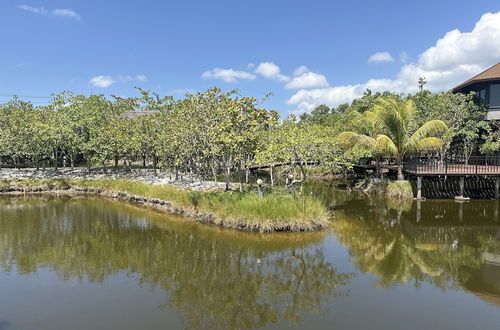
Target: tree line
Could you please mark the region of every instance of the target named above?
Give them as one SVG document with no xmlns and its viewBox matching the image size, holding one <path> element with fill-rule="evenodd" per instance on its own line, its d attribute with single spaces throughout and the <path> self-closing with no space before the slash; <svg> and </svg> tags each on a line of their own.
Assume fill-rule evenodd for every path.
<svg viewBox="0 0 500 330">
<path fill-rule="evenodd" d="M 108 99 L 103 95 L 82 96 L 67 92 L 55 94 L 48 105 L 40 106 L 15 98 L 0 106 L 0 165 L 17 167 L 76 166 L 130 167 L 136 164 L 174 173 L 186 173 L 199 178 L 216 180 L 222 175 L 227 184 L 236 178 L 240 183 L 247 181 L 252 166 L 271 166 L 271 181 L 274 181 L 272 168 L 278 164 L 288 164 L 292 182 L 304 182 L 311 165 L 317 165 L 336 173 L 348 169 L 362 157 L 391 157 L 399 161 L 406 155 L 423 149 L 439 147 L 441 151 L 471 153 L 479 149 L 484 152 L 495 152 L 499 147 L 494 123 L 484 121 L 484 110 L 475 104 L 473 95 L 428 92 L 424 88 L 418 94 L 405 96 L 389 92 L 375 93 L 369 91 L 351 103 L 332 108 L 321 104 L 309 114 L 280 118 L 278 111 L 262 109 L 262 100 L 252 97 L 243 97 L 236 90 L 225 92 L 217 87 L 203 92 L 190 94 L 179 100 L 140 89 L 137 97 L 125 98 L 114 96 Z M 399 116 L 399 123 L 393 120 Z M 381 135 L 387 138 L 381 142 Z"/>
</svg>

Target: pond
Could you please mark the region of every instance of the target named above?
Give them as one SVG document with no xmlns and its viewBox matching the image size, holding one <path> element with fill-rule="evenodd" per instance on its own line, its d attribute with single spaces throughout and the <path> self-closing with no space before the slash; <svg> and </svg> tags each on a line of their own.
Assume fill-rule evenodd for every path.
<svg viewBox="0 0 500 330">
<path fill-rule="evenodd" d="M 326 232 L 259 234 L 227 230 L 199 224 L 113 200 L 83 197 L 0 197 L 0 329 L 197 329 L 258 328 L 283 329 L 291 327 L 313 329 L 498 329 L 500 321 L 500 206 L 498 201 L 474 201 L 462 204 L 451 201 L 404 202 L 343 192 L 326 185 L 308 186 L 308 192 L 319 195 L 336 212 L 332 228 Z"/>
</svg>

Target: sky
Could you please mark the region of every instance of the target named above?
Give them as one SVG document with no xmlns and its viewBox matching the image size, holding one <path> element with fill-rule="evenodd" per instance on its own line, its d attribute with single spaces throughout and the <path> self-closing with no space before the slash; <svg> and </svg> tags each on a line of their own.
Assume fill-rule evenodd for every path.
<svg viewBox="0 0 500 330">
<path fill-rule="evenodd" d="M 374 91 L 389 90 L 400 93 L 416 92 L 418 77 L 424 77 L 428 80 L 427 88 L 434 91 L 446 90 L 500 61 L 500 0 L 485 0 L 357 1 L 295 0 L 167 1 L 86 0 L 82 1 L 0 0 L 0 102 L 5 102 L 15 94 L 38 105 L 46 104 L 53 93 L 69 90 L 79 94 L 138 96 L 135 86 L 178 98 L 187 93 L 200 92 L 214 86 L 227 90 L 237 89 L 244 96 L 264 97 L 269 93 L 273 94 L 262 104 L 265 108 L 277 110 L 283 115 L 306 112 L 321 104 L 336 106 L 360 96 L 368 88 Z"/>
</svg>

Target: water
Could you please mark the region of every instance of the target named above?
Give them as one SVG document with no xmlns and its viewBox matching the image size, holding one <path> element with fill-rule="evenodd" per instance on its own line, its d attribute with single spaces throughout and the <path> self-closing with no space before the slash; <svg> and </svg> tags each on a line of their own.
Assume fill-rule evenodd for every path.
<svg viewBox="0 0 500 330">
<path fill-rule="evenodd" d="M 284 329 L 292 327 L 314 329 L 498 329 L 500 325 L 500 204 L 496 201 L 477 201 L 461 204 L 452 201 L 402 202 L 345 193 L 324 185 L 309 187 L 336 212 L 331 231 L 316 233 L 282 233 L 267 235 L 239 232 L 202 225 L 111 200 L 92 198 L 57 198 L 37 197 L 0 199 L 0 329 L 199 329 L 254 328 Z"/>
</svg>

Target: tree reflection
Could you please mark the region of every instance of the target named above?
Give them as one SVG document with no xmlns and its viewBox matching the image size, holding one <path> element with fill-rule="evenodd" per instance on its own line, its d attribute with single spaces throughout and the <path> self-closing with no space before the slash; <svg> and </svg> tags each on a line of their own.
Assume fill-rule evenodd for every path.
<svg viewBox="0 0 500 330">
<path fill-rule="evenodd" d="M 413 281 L 416 286 L 420 286 L 424 281 L 442 289 L 463 287 L 476 281 L 477 273 L 484 268 L 484 253 L 500 254 L 500 227 L 492 216 L 495 212 L 493 203 L 474 203 L 462 205 L 451 202 L 428 202 L 424 204 L 408 202 L 402 204 L 397 201 L 379 198 L 364 200 L 366 207 L 360 208 L 357 204 L 362 200 L 353 198 L 338 207 L 338 214 L 333 226 L 339 240 L 343 245 L 347 246 L 354 262 L 361 271 L 377 274 L 378 284 L 383 287 Z M 497 266 L 495 272 L 500 271 Z"/>
<path fill-rule="evenodd" d="M 172 219 L 165 221 L 165 217 L 127 207 L 115 202 L 93 199 L 48 201 L 33 199 L 21 201 L 13 199 L 0 201 L 0 265 L 4 271 L 32 272 L 43 266 L 53 269 L 65 280 L 77 278 L 81 281 L 102 281 L 112 274 L 123 272 L 139 276 L 141 284 L 162 287 L 169 296 L 164 308 L 177 308 L 186 328 L 253 328 L 284 320 L 294 324 L 298 324 L 306 313 L 323 313 L 327 299 L 343 292 L 337 290 L 350 282 L 351 274 L 340 273 L 324 259 L 322 248 L 315 243 L 323 238 L 323 233 L 261 235 L 223 230 Z"/>
</svg>

